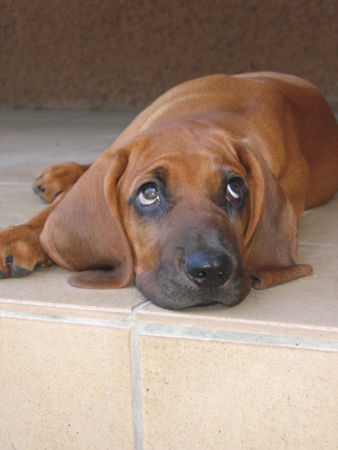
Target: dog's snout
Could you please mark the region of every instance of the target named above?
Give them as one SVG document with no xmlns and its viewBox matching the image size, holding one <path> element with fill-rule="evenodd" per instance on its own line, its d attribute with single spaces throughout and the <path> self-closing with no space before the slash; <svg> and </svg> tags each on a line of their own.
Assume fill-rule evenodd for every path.
<svg viewBox="0 0 338 450">
<path fill-rule="evenodd" d="M 197 250 L 190 255 L 184 258 L 184 269 L 189 278 L 201 287 L 206 287 L 210 288 L 222 286 L 229 278 L 232 272 L 232 263 L 230 257 L 224 253 L 219 253 L 208 250 Z"/>
</svg>

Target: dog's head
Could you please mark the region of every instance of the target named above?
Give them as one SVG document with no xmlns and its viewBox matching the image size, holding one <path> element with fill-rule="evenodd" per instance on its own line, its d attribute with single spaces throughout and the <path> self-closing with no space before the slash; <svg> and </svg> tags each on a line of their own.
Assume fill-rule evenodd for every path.
<svg viewBox="0 0 338 450">
<path fill-rule="evenodd" d="M 139 136 L 122 149 L 105 151 L 70 191 L 48 219 L 41 237 L 42 244 L 52 259 L 61 266 L 73 270 L 84 271 L 71 277 L 70 283 L 79 287 L 109 288 L 126 286 L 135 275 L 135 284 L 146 297 L 156 304 L 173 309 L 217 303 L 232 306 L 243 300 L 250 288 L 250 277 L 260 282 L 259 272 L 292 264 L 294 259 L 296 224 L 295 217 L 282 191 L 266 163 L 249 144 L 229 138 L 225 132 L 215 127 L 196 126 L 189 122 L 184 124 L 163 126 Z"/>
</svg>

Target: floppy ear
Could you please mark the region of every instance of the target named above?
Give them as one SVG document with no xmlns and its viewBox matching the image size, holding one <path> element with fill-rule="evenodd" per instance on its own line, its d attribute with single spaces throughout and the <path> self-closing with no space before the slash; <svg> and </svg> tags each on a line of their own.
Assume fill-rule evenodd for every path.
<svg viewBox="0 0 338 450">
<path fill-rule="evenodd" d="M 100 155 L 95 162 L 81 177 L 51 214 L 48 218 L 40 238 L 41 243 L 46 252 L 56 264 L 69 270 L 84 271 L 71 277 L 68 281 L 71 285 L 89 288 L 116 288 L 126 286 L 132 277 L 133 265 L 131 250 L 124 230 L 119 211 L 117 189 L 118 182 L 128 164 L 128 150 L 122 150 L 116 153 L 109 150 Z"/>
<path fill-rule="evenodd" d="M 238 151 L 238 155 L 248 174 L 249 180 L 250 204 L 250 217 L 244 238 L 243 263 L 252 281 L 252 286 L 257 289 L 265 288 L 308 275 L 312 274 L 312 268 L 307 265 L 296 265 L 297 234 L 298 220 L 290 202 L 266 162 L 260 155 L 245 147 L 240 147 Z"/>
</svg>

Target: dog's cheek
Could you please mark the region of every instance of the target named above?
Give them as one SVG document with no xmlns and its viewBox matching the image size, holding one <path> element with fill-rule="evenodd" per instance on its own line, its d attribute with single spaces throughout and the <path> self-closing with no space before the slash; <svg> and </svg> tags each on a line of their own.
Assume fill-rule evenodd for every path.
<svg viewBox="0 0 338 450">
<path fill-rule="evenodd" d="M 153 246 L 147 246 L 141 244 L 135 246 L 135 256 L 134 254 L 135 262 L 135 272 L 136 276 L 143 272 L 151 272 L 155 271 L 158 266 L 159 258 L 157 249 Z"/>
<path fill-rule="evenodd" d="M 144 220 L 137 218 L 131 216 L 129 221 L 125 225 L 125 227 L 132 250 L 134 259 L 134 270 L 137 277 L 143 270 L 148 272 L 154 270 L 157 266 L 160 259 L 159 251 L 158 232 L 155 225 L 147 223 Z"/>
</svg>

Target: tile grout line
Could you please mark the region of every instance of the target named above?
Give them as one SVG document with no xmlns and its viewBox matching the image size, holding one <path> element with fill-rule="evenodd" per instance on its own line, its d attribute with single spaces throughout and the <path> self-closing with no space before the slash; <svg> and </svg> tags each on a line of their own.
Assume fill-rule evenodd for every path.
<svg viewBox="0 0 338 450">
<path fill-rule="evenodd" d="M 133 309 L 133 325 L 131 329 L 131 338 L 130 342 L 131 348 L 132 374 L 132 380 L 133 398 L 134 420 L 134 434 L 135 450 L 142 450 L 142 423 L 141 400 L 140 377 L 140 364 L 139 345 L 137 321 L 137 313 L 142 309 L 152 303 L 149 301 L 145 301 L 145 302 Z"/>
<path fill-rule="evenodd" d="M 28 320 L 77 325 L 99 326 L 112 328 L 127 329 L 131 329 L 133 333 L 139 335 L 159 336 L 178 338 L 185 338 L 201 340 L 208 340 L 227 341 L 243 343 L 259 344 L 263 344 L 301 348 L 308 348 L 322 350 L 338 351 L 338 340 L 334 339 L 314 339 L 304 338 L 297 336 L 288 336 L 262 333 L 233 331 L 226 331 L 209 328 L 203 328 L 194 326 L 173 324 L 169 325 L 153 323 L 140 322 L 136 316 L 138 312 L 152 303 L 149 301 L 145 301 L 133 309 L 131 320 L 124 321 L 111 319 L 102 319 L 86 317 L 70 316 L 12 311 L 0 311 L 0 318 L 4 318 Z M 131 349 L 136 351 L 137 347 Z M 137 364 L 137 358 L 135 360 Z"/>
<path fill-rule="evenodd" d="M 187 339 L 207 341 L 228 342 L 241 344 L 262 345 L 270 345 L 280 347 L 326 351 L 334 352 L 338 352 L 338 340 L 328 340 L 310 339 L 299 337 L 294 337 L 275 335 L 270 335 L 258 333 L 250 333 L 229 331 L 215 330 L 178 325 L 170 325 L 143 323 L 138 323 L 134 323 L 136 328 L 135 332 L 139 335 L 183 339 Z"/>
<path fill-rule="evenodd" d="M 0 318 L 18 319 L 25 320 L 59 323 L 78 325 L 96 326 L 123 329 L 131 329 L 133 326 L 133 322 L 129 321 L 110 320 L 98 319 L 94 319 L 86 317 L 57 316 L 55 315 L 34 313 L 30 313 L 11 311 L 0 311 Z"/>
</svg>

